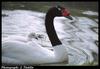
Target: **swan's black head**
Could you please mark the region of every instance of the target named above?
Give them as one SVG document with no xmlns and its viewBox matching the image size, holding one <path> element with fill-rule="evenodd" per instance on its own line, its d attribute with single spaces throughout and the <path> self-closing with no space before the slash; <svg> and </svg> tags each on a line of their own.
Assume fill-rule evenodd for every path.
<svg viewBox="0 0 100 69">
<path fill-rule="evenodd" d="M 66 8 L 59 6 L 55 7 L 50 8 L 47 14 L 49 14 L 49 15 L 54 17 L 59 16 L 57 17 L 63 16 L 71 20 L 73 20 L 73 19 L 70 15 L 70 13 Z"/>
</svg>

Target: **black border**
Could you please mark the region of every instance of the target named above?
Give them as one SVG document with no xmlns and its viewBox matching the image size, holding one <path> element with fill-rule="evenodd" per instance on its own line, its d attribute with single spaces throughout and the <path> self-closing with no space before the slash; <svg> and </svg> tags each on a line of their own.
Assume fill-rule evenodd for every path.
<svg viewBox="0 0 100 69">
<path fill-rule="evenodd" d="M 45 2 L 66 2 L 70 1 L 68 2 L 75 1 L 82 1 L 86 2 L 91 1 L 89 2 L 96 1 L 100 1 L 98 0 L 0 0 L 3 2 L 8 2 L 9 1 L 14 2 L 19 1 L 17 2 L 22 1 L 30 2 L 28 1 L 38 2 L 42 2 L 40 1 Z"/>
<path fill-rule="evenodd" d="M 30 1 L 35 2 L 65 2 L 69 1 L 68 2 L 75 1 L 78 2 L 76 1 L 85 2 L 98 2 L 99 4 L 99 1 L 97 0 L 65 0 L 67 1 L 61 0 L 49 0 L 47 1 L 43 0 L 39 0 L 41 1 L 37 0 L 36 1 L 34 0 L 2 0 L 1 3 L 1 8 L 2 8 L 2 2 L 20 2 L 18 1 L 23 2 L 23 1 L 26 2 L 32 2 Z M 38 68 L 42 69 L 40 68 L 47 69 L 57 69 L 58 68 L 63 69 L 74 68 L 75 69 L 75 67 L 77 68 L 76 69 L 80 68 L 79 69 L 81 68 L 86 69 L 99 69 L 99 65 L 97 66 L 33 66 L 34 68 L 35 69 L 40 69 Z M 0 24 L 1 24 L 2 27 L 2 20 Z M 1 30 L 2 32 L 2 28 L 1 26 Z M 18 67 L 20 67 L 19 65 Z M 0 10 L 0 12 L 1 12 L 1 11 Z M 2 17 L 1 16 L 1 18 L 2 18 Z M 2 35 L 1 34 L 1 36 L 2 36 Z M 1 67 L 2 67 L 2 66 L 1 65 Z M 1 9 L 1 10 L 2 10 L 2 9 Z"/>
</svg>

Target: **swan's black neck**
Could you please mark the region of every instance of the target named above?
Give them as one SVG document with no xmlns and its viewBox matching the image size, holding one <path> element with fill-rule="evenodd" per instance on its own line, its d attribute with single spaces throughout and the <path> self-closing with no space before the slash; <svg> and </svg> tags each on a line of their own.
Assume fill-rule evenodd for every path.
<svg viewBox="0 0 100 69">
<path fill-rule="evenodd" d="M 49 11 L 46 15 L 45 23 L 46 31 L 48 35 L 49 39 L 51 42 L 52 46 L 62 45 L 60 44 L 62 44 L 58 37 L 54 27 L 54 22 L 53 24 L 54 18 L 55 17 L 57 17 L 52 13 L 55 11 Z"/>
</svg>

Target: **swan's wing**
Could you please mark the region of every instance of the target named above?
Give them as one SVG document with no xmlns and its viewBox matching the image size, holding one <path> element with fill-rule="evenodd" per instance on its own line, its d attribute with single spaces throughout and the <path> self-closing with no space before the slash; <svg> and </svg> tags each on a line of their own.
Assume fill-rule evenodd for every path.
<svg viewBox="0 0 100 69">
<path fill-rule="evenodd" d="M 49 59 L 49 58 L 53 57 L 54 53 L 53 55 L 53 52 L 47 49 L 41 47 L 41 48 L 37 46 L 38 47 L 30 45 L 29 44 L 16 41 L 10 41 L 8 42 L 3 42 L 2 47 L 2 61 L 3 63 L 14 64 L 14 63 L 17 64 L 35 64 L 44 63 L 48 61 Z M 32 45 L 37 45 L 35 43 Z"/>
<path fill-rule="evenodd" d="M 15 35 L 10 35 L 12 36 L 2 38 L 2 42 L 8 41 L 12 41 L 10 40 L 14 41 L 18 41 L 25 42 L 26 44 L 27 40 L 28 42 L 27 37 Z"/>
</svg>

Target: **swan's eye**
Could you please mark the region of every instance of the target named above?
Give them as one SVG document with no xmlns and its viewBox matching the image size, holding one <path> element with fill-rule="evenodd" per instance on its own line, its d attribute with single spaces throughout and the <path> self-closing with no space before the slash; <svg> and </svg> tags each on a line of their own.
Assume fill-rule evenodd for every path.
<svg viewBox="0 0 100 69">
<path fill-rule="evenodd" d="M 61 11 L 61 8 L 58 8 L 59 11 Z"/>
</svg>

